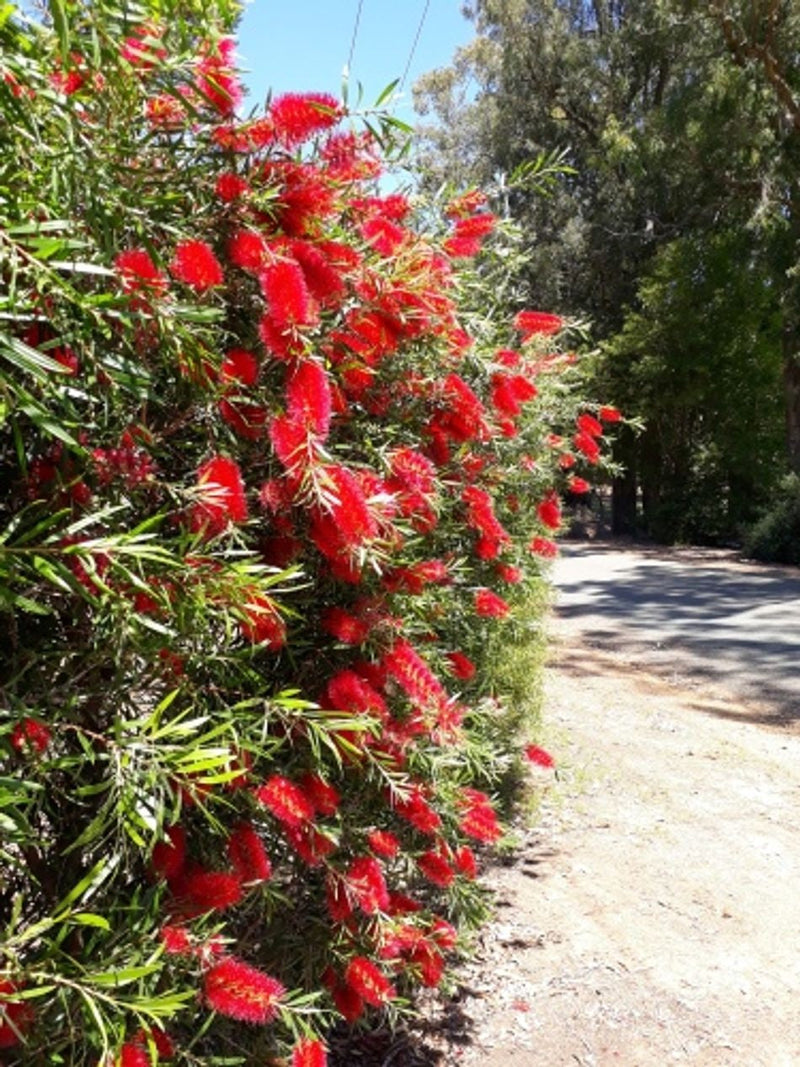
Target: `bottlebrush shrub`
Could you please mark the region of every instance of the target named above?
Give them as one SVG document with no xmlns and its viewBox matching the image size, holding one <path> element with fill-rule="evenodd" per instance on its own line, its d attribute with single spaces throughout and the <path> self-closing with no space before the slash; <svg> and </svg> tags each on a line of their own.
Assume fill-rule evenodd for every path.
<svg viewBox="0 0 800 1067">
<path fill-rule="evenodd" d="M 224 4 L 161 4 L 163 21 L 140 22 L 112 4 L 58 8 L 55 31 L 11 14 L 1 25 L 0 230 L 3 270 L 0 603 L 3 958 L 0 964 L 0 1040 L 5 1064 L 261 1063 L 278 1054 L 297 1064 L 325 1063 L 324 1032 L 333 1021 L 401 1010 L 415 987 L 438 985 L 456 937 L 451 921 L 475 919 L 484 909 L 475 850 L 503 835 L 491 795 L 526 741 L 496 727 L 503 715 L 492 651 L 530 624 L 522 614 L 558 531 L 561 488 L 599 463 L 611 411 L 583 403 L 575 387 L 574 359 L 559 349 L 560 319 L 526 309 L 486 316 L 497 295 L 491 245 L 497 222 L 478 192 L 454 200 L 435 227 L 419 227 L 416 206 L 403 194 L 380 192 L 380 141 L 326 94 L 278 94 L 263 113 L 241 120 L 230 11 Z"/>
</svg>

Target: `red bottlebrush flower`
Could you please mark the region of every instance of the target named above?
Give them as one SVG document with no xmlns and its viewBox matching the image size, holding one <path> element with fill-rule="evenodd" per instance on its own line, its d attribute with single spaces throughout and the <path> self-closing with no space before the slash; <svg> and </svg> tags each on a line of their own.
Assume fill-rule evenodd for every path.
<svg viewBox="0 0 800 1067">
<path fill-rule="evenodd" d="M 390 220 L 382 217 L 373 217 L 366 220 L 360 227 L 361 234 L 365 241 L 383 257 L 389 257 L 397 253 L 409 237 L 408 231 Z"/>
<path fill-rule="evenodd" d="M 573 438 L 573 443 L 576 449 L 582 453 L 591 464 L 597 464 L 600 454 L 600 447 L 595 437 L 585 432 L 579 432 Z"/>
<path fill-rule="evenodd" d="M 442 246 L 445 253 L 454 259 L 463 259 L 470 258 L 477 255 L 481 250 L 482 244 L 482 240 L 479 236 L 461 235 L 456 234 L 443 241 Z"/>
<path fill-rule="evenodd" d="M 370 684 L 375 691 L 379 693 L 384 690 L 388 676 L 384 667 L 379 663 L 375 663 L 362 660 L 353 664 L 353 670 Z"/>
<path fill-rule="evenodd" d="M 557 496 L 554 491 L 550 491 L 546 496 L 537 506 L 537 514 L 541 522 L 547 527 L 554 530 L 558 529 L 561 524 L 561 512 Z"/>
<path fill-rule="evenodd" d="M 357 956 L 350 960 L 345 973 L 345 981 L 365 1002 L 377 1008 L 381 1007 L 396 996 L 395 989 L 374 963 L 365 957 Z"/>
<path fill-rule="evenodd" d="M 443 976 L 445 965 L 444 957 L 437 947 L 423 940 L 411 953 L 409 957 L 409 963 L 418 969 L 420 983 L 427 988 L 434 988 L 439 984 Z"/>
<path fill-rule="evenodd" d="M 277 458 L 288 471 L 295 471 L 307 467 L 314 454 L 314 441 L 309 435 L 307 428 L 295 422 L 288 416 L 278 416 L 272 420 L 269 426 L 269 435 L 273 450 Z"/>
<path fill-rule="evenodd" d="M 346 882 L 341 876 L 333 872 L 329 872 L 325 882 L 325 895 L 328 912 L 333 922 L 340 923 L 346 922 L 353 914 L 353 906 Z"/>
<path fill-rule="evenodd" d="M 123 290 L 128 293 L 146 293 L 156 295 L 164 294 L 168 285 L 168 280 L 156 267 L 147 251 L 140 249 L 129 249 L 118 254 L 114 261 L 114 266 L 120 277 Z"/>
<path fill-rule="evenodd" d="M 170 93 L 160 93 L 148 98 L 145 102 L 145 116 L 152 127 L 164 129 L 175 129 L 183 126 L 187 118 L 187 112 L 182 102 Z"/>
<path fill-rule="evenodd" d="M 514 327 L 523 334 L 523 342 L 536 335 L 548 336 L 559 332 L 564 326 L 563 320 L 555 314 L 536 311 L 521 311 L 514 317 Z"/>
<path fill-rule="evenodd" d="M 423 905 L 419 902 L 405 894 L 393 891 L 390 895 L 390 903 L 389 914 L 393 917 L 417 913 L 423 910 Z"/>
<path fill-rule="evenodd" d="M 504 600 L 492 591 L 485 588 L 476 591 L 474 598 L 474 604 L 476 613 L 482 617 L 495 618 L 504 618 L 510 613 L 510 605 Z"/>
<path fill-rule="evenodd" d="M 248 512 L 244 485 L 239 467 L 235 461 L 223 456 L 215 456 L 199 467 L 198 474 L 199 497 L 189 511 L 189 524 L 192 532 L 213 536 L 224 532 L 230 522 L 245 522 L 248 516 Z"/>
<path fill-rule="evenodd" d="M 17 1045 L 30 1027 L 34 1019 L 34 1012 L 31 1001 L 19 1000 L 14 1000 L 14 994 L 20 992 L 23 987 L 9 979 L 0 979 L 0 1049 L 7 1048 L 12 1048 Z"/>
<path fill-rule="evenodd" d="M 382 662 L 388 673 L 397 681 L 413 702 L 423 707 L 435 706 L 446 702 L 447 694 L 444 688 L 431 669 L 408 641 L 399 638 L 384 656 Z"/>
<path fill-rule="evenodd" d="M 33 753 L 41 755 L 46 751 L 51 741 L 51 731 L 47 725 L 27 716 L 15 725 L 10 736 L 10 742 L 13 748 L 22 753 L 32 754 Z"/>
<path fill-rule="evenodd" d="M 184 927 L 168 924 L 161 928 L 160 933 L 160 937 L 165 951 L 168 955 L 187 956 L 191 954 L 193 950 L 192 942 L 189 934 Z"/>
<path fill-rule="evenodd" d="M 472 849 L 468 846 L 464 845 L 459 848 L 455 851 L 453 859 L 456 870 L 465 877 L 471 880 L 477 877 L 478 870 L 476 857 Z"/>
<path fill-rule="evenodd" d="M 171 881 L 179 877 L 184 869 L 186 858 L 186 834 L 184 829 L 176 824 L 166 829 L 166 840 L 156 843 L 153 849 L 151 857 L 151 863 L 154 874 L 158 877 Z"/>
<path fill-rule="evenodd" d="M 85 82 L 85 75 L 78 70 L 72 69 L 65 71 L 58 71 L 50 75 L 50 84 L 56 91 L 68 96 L 72 95 L 81 89 Z"/>
<path fill-rule="evenodd" d="M 297 336 L 291 330 L 279 325 L 268 312 L 260 320 L 258 330 L 261 340 L 265 347 L 273 357 L 287 363 L 303 356 L 305 349 L 303 340 Z"/>
<path fill-rule="evenodd" d="M 440 817 L 429 804 L 418 786 L 412 790 L 407 798 L 394 800 L 393 806 L 398 815 L 403 818 L 423 834 L 433 835 L 441 828 L 442 822 Z"/>
<path fill-rule="evenodd" d="M 365 641 L 371 629 L 370 624 L 352 615 L 340 607 L 331 607 L 324 610 L 320 617 L 320 624 L 323 630 L 336 638 L 344 644 L 359 645 Z"/>
<path fill-rule="evenodd" d="M 445 950 L 451 950 L 456 946 L 458 938 L 457 932 L 454 926 L 446 920 L 442 918 L 436 918 L 433 923 L 430 930 L 430 935 L 439 947 Z"/>
<path fill-rule="evenodd" d="M 486 843 L 491 843 L 499 839 L 502 835 L 502 830 L 497 821 L 497 817 L 490 800 L 485 794 L 473 789 L 464 789 L 463 794 L 463 804 L 465 811 L 459 824 L 461 831 L 476 840 Z"/>
<path fill-rule="evenodd" d="M 237 400 L 231 400 L 224 398 L 219 401 L 220 415 L 236 434 L 248 440 L 258 440 L 265 437 L 270 416 L 266 407 Z"/>
<path fill-rule="evenodd" d="M 262 839 L 252 824 L 246 822 L 238 825 L 228 838 L 227 851 L 236 872 L 243 882 L 248 883 L 267 881 L 270 877 L 272 872 L 270 860 Z"/>
<path fill-rule="evenodd" d="M 300 779 L 300 786 L 318 814 L 325 816 L 332 816 L 336 814 L 341 801 L 340 795 L 336 789 L 316 773 L 309 772 Z"/>
<path fill-rule="evenodd" d="M 241 269 L 257 275 L 265 265 L 267 254 L 267 245 L 263 237 L 255 231 L 247 229 L 236 230 L 229 239 L 227 245 L 227 254 L 232 263 Z"/>
<path fill-rule="evenodd" d="M 175 277 L 197 291 L 202 292 L 222 284 L 224 280 L 223 270 L 211 247 L 203 241 L 189 240 L 178 244 L 170 268 Z"/>
<path fill-rule="evenodd" d="M 338 306 L 345 292 L 345 285 L 339 269 L 330 263 L 320 245 L 301 239 L 290 241 L 289 250 L 294 260 L 300 264 L 310 294 L 321 306 L 332 307 Z"/>
<path fill-rule="evenodd" d="M 251 386 L 256 383 L 259 372 L 259 367 L 257 359 L 251 352 L 237 348 L 229 351 L 224 358 L 220 370 L 220 381 L 224 383 L 239 383 L 246 386 Z"/>
<path fill-rule="evenodd" d="M 332 400 L 330 383 L 328 374 L 318 362 L 309 359 L 299 362 L 289 375 L 286 388 L 287 410 L 288 417 L 295 423 L 306 427 L 308 431 L 321 440 L 325 439 L 329 433 L 332 410 Z"/>
<path fill-rule="evenodd" d="M 264 296 L 268 304 L 271 320 L 279 330 L 315 324 L 317 317 L 316 308 L 311 298 L 302 269 L 296 261 L 286 259 L 275 262 L 263 268 L 259 274 L 259 282 Z"/>
<path fill-rule="evenodd" d="M 241 198 L 250 191 L 247 181 L 232 172 L 226 172 L 219 175 L 215 184 L 215 192 L 218 198 L 224 202 L 229 203 Z"/>
<path fill-rule="evenodd" d="M 114 1062 L 114 1067 L 151 1067 L 152 1063 L 150 1053 L 138 1043 L 126 1042 L 120 1049 L 120 1051 Z"/>
<path fill-rule="evenodd" d="M 496 517 L 492 499 L 488 492 L 474 486 L 467 486 L 462 493 L 462 500 L 467 508 L 467 522 L 470 527 L 476 530 L 482 535 L 483 545 L 483 551 L 479 551 L 479 555 L 485 559 L 495 558 L 501 546 L 510 542 L 510 536 Z"/>
<path fill-rule="evenodd" d="M 326 548 L 332 548 L 334 556 L 340 548 L 355 548 L 377 535 L 378 529 L 356 475 L 349 468 L 339 465 L 328 465 L 323 471 L 328 484 L 323 487 L 330 493 L 325 510 L 318 504 L 312 514 L 312 539 L 323 554 L 327 554 Z"/>
<path fill-rule="evenodd" d="M 465 655 L 458 651 L 447 652 L 445 657 L 449 660 L 454 676 L 462 680 L 469 680 L 474 677 L 476 670 L 475 664 Z"/>
<path fill-rule="evenodd" d="M 160 1059 L 168 1059 L 174 1056 L 175 1052 L 174 1043 L 167 1033 L 163 1029 L 157 1028 L 147 1030 L 143 1029 L 138 1031 L 133 1040 L 135 1044 L 146 1047 L 151 1043 L 154 1045 Z"/>
<path fill-rule="evenodd" d="M 601 423 L 591 415 L 587 413 L 583 413 L 577 417 L 576 422 L 579 431 L 594 437 L 602 436 L 603 432 L 603 427 Z"/>
<path fill-rule="evenodd" d="M 486 193 L 478 189 L 472 189 L 454 198 L 445 208 L 445 215 L 449 218 L 454 219 L 466 217 L 478 211 L 486 205 L 488 201 Z"/>
<path fill-rule="evenodd" d="M 505 367 L 511 369 L 519 367 L 522 361 L 522 357 L 520 353 L 514 350 L 508 349 L 500 349 L 496 351 L 494 358 L 496 362 Z"/>
<path fill-rule="evenodd" d="M 292 1052 L 291 1067 L 327 1067 L 327 1056 L 324 1044 L 318 1039 L 303 1037 L 295 1046 Z"/>
<path fill-rule="evenodd" d="M 364 1006 L 362 998 L 352 989 L 337 977 L 332 968 L 328 967 L 322 975 L 322 983 L 328 990 L 338 1011 L 348 1023 L 355 1022 L 363 1012 Z"/>
<path fill-rule="evenodd" d="M 197 64 L 196 88 L 203 98 L 222 116 L 231 116 L 243 97 L 243 91 L 236 72 L 233 68 L 235 43 L 232 38 L 222 38 L 213 46 L 206 44 L 202 55 Z"/>
<path fill-rule="evenodd" d="M 530 744 L 525 749 L 525 756 L 528 761 L 543 768 L 549 769 L 555 767 L 555 761 L 551 754 L 544 749 L 536 745 Z"/>
<path fill-rule="evenodd" d="M 397 837 L 388 831 L 374 830 L 368 833 L 367 838 L 370 849 L 377 854 L 386 858 L 394 858 L 397 854 L 400 847 L 400 843 Z"/>
<path fill-rule="evenodd" d="M 488 435 L 484 407 L 469 385 L 459 375 L 451 374 L 444 379 L 441 388 L 442 396 L 447 410 L 438 414 L 439 424 L 445 432 L 455 440 L 461 442 L 474 439 L 485 439 Z"/>
<path fill-rule="evenodd" d="M 502 580 L 510 584 L 517 584 L 521 582 L 523 578 L 523 573 L 521 568 L 511 565 L 502 563 L 497 565 L 496 570 L 498 577 Z"/>
<path fill-rule="evenodd" d="M 336 840 L 309 824 L 298 827 L 291 827 L 284 824 L 283 832 L 288 842 L 303 862 L 310 867 L 318 867 L 330 855 L 338 848 Z"/>
<path fill-rule="evenodd" d="M 267 807 L 279 821 L 290 827 L 298 827 L 311 821 L 315 815 L 312 804 L 298 786 L 282 776 L 276 775 L 255 790 L 256 799 Z"/>
<path fill-rule="evenodd" d="M 455 879 L 455 873 L 445 858 L 433 850 L 429 850 L 417 859 L 417 867 L 427 880 L 442 888 L 448 888 Z"/>
<path fill-rule="evenodd" d="M 324 93 L 309 93 L 303 94 L 287 93 L 273 99 L 270 107 L 269 116 L 272 121 L 276 138 L 288 147 L 295 146 L 316 133 L 328 129 L 337 123 L 342 113 L 341 105 L 332 95 Z"/>
<path fill-rule="evenodd" d="M 185 873 L 181 880 L 182 893 L 191 903 L 204 911 L 224 910 L 240 902 L 243 895 L 241 878 L 238 874 L 198 869 L 194 869 Z"/>
<path fill-rule="evenodd" d="M 570 469 L 575 465 L 576 459 L 572 453 L 566 452 L 560 455 L 558 460 L 560 469 Z"/>
<path fill-rule="evenodd" d="M 571 493 L 578 495 L 589 493 L 591 489 L 591 484 L 586 480 L 580 477 L 574 476 L 568 480 L 568 488 Z"/>
<path fill-rule="evenodd" d="M 545 558 L 555 558 L 558 554 L 558 546 L 552 540 L 538 536 L 534 536 L 528 546 L 528 550 L 533 554 Z"/>
<path fill-rule="evenodd" d="M 437 473 L 435 465 L 426 457 L 417 451 L 410 448 L 400 448 L 388 456 L 391 475 L 390 485 L 395 482 L 398 488 L 413 496 L 429 497 L 435 493 L 437 482 Z"/>
<path fill-rule="evenodd" d="M 369 856 L 355 858 L 344 875 L 348 891 L 357 902 L 365 914 L 374 914 L 378 911 L 386 911 L 389 904 L 389 894 L 381 867 L 377 860 Z"/>
<path fill-rule="evenodd" d="M 482 238 L 493 232 L 497 224 L 497 217 L 490 213 L 486 212 L 469 217 L 456 219 L 454 227 L 454 235 L 461 237 L 475 237 Z"/>
<path fill-rule="evenodd" d="M 241 609 L 245 618 L 240 624 L 242 636 L 253 644 L 268 644 L 272 650 L 276 650 L 283 647 L 286 642 L 286 628 L 275 603 L 270 597 L 260 594 L 256 594 L 251 596 Z"/>
<path fill-rule="evenodd" d="M 604 406 L 600 408 L 599 413 L 600 418 L 603 422 L 614 423 L 621 421 L 622 415 L 620 411 L 615 407 L 611 406 Z"/>
<path fill-rule="evenodd" d="M 379 717 L 384 717 L 387 713 L 386 703 L 381 695 L 368 681 L 353 670 L 341 670 L 328 681 L 323 694 L 323 704 L 330 709 Z"/>
<path fill-rule="evenodd" d="M 271 1022 L 277 1014 L 279 1005 L 286 992 L 282 984 L 271 976 L 234 957 L 229 957 L 216 964 L 206 973 L 203 984 L 203 994 L 208 1005 L 211 1009 L 236 1020 L 253 1024 L 265 1024 Z"/>
</svg>

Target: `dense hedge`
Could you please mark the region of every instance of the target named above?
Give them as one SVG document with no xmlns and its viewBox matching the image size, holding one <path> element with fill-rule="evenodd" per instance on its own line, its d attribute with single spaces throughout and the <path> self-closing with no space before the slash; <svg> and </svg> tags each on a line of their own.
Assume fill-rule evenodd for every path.
<svg viewBox="0 0 800 1067">
<path fill-rule="evenodd" d="M 325 1063 L 323 1033 L 333 1020 L 402 1009 L 415 985 L 437 985 L 459 924 L 483 913 L 475 849 L 503 834 L 490 795 L 525 751 L 515 706 L 502 702 L 502 645 L 522 640 L 530 618 L 514 614 L 534 593 L 560 519 L 560 492 L 587 488 L 575 465 L 595 465 L 613 408 L 587 410 L 575 393 L 574 359 L 555 344 L 564 324 L 554 315 L 520 309 L 511 323 L 490 313 L 502 288 L 502 237 L 484 196 L 474 192 L 451 200 L 440 214 L 379 187 L 383 144 L 398 131 L 377 115 L 362 125 L 327 94 L 277 95 L 264 113 L 241 120 L 229 11 L 221 4 L 160 6 L 161 19 L 110 3 L 51 5 L 52 25 L 39 25 L 8 8 L 2 18 L 0 223 L 2 424 L 0 431 L 1 874 L 0 1046 L 4 1064 L 256 1064 L 289 1052 L 299 1067 Z M 528 757 L 547 766 L 547 754 L 531 746 Z"/>
</svg>

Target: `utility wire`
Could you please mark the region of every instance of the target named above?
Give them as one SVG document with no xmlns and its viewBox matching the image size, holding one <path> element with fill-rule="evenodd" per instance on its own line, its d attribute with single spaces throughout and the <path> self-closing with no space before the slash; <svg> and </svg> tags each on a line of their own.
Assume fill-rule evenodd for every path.
<svg viewBox="0 0 800 1067">
<path fill-rule="evenodd" d="M 425 0 L 425 2 L 408 58 L 403 74 L 398 87 L 398 92 L 402 91 L 406 81 L 416 49 L 418 45 L 430 5 L 430 0 Z"/>
<path fill-rule="evenodd" d="M 348 59 L 345 69 L 349 75 L 355 50 L 363 4 L 363 0 L 359 0 L 356 15 L 351 41 Z"/>
</svg>

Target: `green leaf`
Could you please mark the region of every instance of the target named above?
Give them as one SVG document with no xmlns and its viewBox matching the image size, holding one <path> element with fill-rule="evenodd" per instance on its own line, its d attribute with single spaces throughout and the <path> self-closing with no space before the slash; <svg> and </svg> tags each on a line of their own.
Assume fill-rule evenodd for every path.
<svg viewBox="0 0 800 1067">
<path fill-rule="evenodd" d="M 381 107 L 387 99 L 391 97 L 400 82 L 400 78 L 396 78 L 383 89 L 377 98 L 374 105 L 375 109 Z"/>
<path fill-rule="evenodd" d="M 51 268 L 68 272 L 113 277 L 114 271 L 106 267 L 91 263 L 79 261 L 73 261 L 53 260 L 48 264 Z"/>
<path fill-rule="evenodd" d="M 35 376 L 40 381 L 47 381 L 52 374 L 69 375 L 69 368 L 45 354 L 14 337 L 4 333 L 0 333 L 0 350 L 7 360 L 20 369 Z"/>
<path fill-rule="evenodd" d="M 69 916 L 69 922 L 81 925 L 96 927 L 108 931 L 110 930 L 110 925 L 107 919 L 102 916 L 95 913 L 87 912 L 81 912 L 79 913 L 74 913 Z"/>
<path fill-rule="evenodd" d="M 113 873 L 119 862 L 120 856 L 111 856 L 113 857 L 100 859 L 83 879 L 74 886 L 70 891 L 59 903 L 53 911 L 56 916 L 69 909 L 71 904 L 80 899 L 88 900 Z"/>
<path fill-rule="evenodd" d="M 70 34 L 66 11 L 63 3 L 59 0 L 48 0 L 48 6 L 55 30 L 58 36 L 62 60 L 66 64 L 69 58 L 70 52 Z"/>
<path fill-rule="evenodd" d="M 158 972 L 161 968 L 160 963 L 152 963 L 138 966 L 134 966 L 122 969 L 96 973 L 87 975 L 85 980 L 90 984 L 103 987 L 120 987 L 137 981 L 141 978 Z"/>
</svg>

